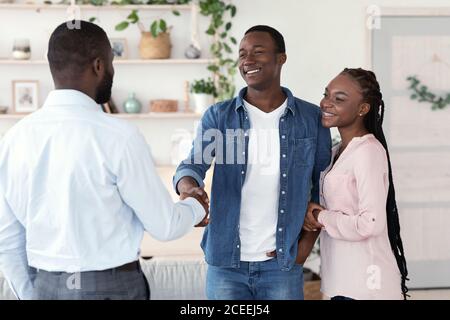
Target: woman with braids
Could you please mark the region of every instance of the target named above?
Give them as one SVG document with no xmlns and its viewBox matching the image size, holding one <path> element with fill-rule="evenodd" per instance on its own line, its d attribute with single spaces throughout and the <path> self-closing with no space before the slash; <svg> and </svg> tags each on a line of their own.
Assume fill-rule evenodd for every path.
<svg viewBox="0 0 450 320">
<path fill-rule="evenodd" d="M 329 166 L 321 175 L 321 205 L 310 203 L 306 217 L 299 246 L 298 263 L 303 263 L 312 248 L 320 231 L 322 292 L 333 299 L 406 299 L 407 268 L 403 250 L 390 160 L 385 137 L 382 128 L 384 105 L 380 88 L 374 73 L 360 69 L 344 69 L 327 87 L 320 105 L 322 112 L 322 125 L 327 128 L 337 127 L 342 139 L 341 143 L 333 148 L 332 160 Z"/>
</svg>

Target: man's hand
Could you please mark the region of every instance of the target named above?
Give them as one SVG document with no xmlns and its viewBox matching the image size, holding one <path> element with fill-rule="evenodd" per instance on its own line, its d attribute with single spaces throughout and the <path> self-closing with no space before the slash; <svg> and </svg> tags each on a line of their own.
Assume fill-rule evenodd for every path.
<svg viewBox="0 0 450 320">
<path fill-rule="evenodd" d="M 320 211 L 324 210 L 324 208 L 318 204 L 311 202 L 309 202 L 307 210 L 303 227 L 304 230 L 311 232 L 319 230 L 323 227 L 323 225 L 319 223 L 317 219 L 320 212 Z"/>
<path fill-rule="evenodd" d="M 197 187 L 190 189 L 190 192 L 182 192 L 180 195 L 180 200 L 183 200 L 189 197 L 192 197 L 199 201 L 200 203 L 203 207 L 206 213 L 205 217 L 203 219 L 199 224 L 195 225 L 195 227 L 203 227 L 209 224 L 209 217 L 208 219 L 209 211 L 209 199 L 207 193 L 201 188 Z"/>
</svg>

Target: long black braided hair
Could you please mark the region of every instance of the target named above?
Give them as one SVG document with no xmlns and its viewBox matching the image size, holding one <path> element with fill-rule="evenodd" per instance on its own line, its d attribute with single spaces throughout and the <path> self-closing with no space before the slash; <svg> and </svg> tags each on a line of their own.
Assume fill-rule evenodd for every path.
<svg viewBox="0 0 450 320">
<path fill-rule="evenodd" d="M 387 219 L 388 235 L 391 247 L 395 257 L 401 276 L 401 287 L 404 298 L 406 301 L 408 289 L 406 285 L 408 271 L 402 241 L 400 234 L 400 228 L 398 212 L 395 196 L 395 191 L 393 181 L 391 163 L 386 140 L 382 127 L 384 117 L 385 107 L 379 84 L 374 73 L 370 71 L 359 68 L 355 69 L 346 68 L 340 73 L 349 76 L 358 83 L 361 89 L 363 97 L 363 101 L 370 104 L 370 110 L 364 118 L 364 124 L 366 129 L 375 136 L 378 141 L 382 144 L 386 151 L 389 171 L 389 187 L 386 207 Z"/>
</svg>

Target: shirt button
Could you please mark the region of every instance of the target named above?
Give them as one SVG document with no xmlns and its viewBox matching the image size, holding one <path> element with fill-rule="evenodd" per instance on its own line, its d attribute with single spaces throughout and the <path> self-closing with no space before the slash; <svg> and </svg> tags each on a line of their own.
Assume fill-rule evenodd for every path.
<svg viewBox="0 0 450 320">
<path fill-rule="evenodd" d="M 278 231 L 281 232 L 282 232 L 282 228 L 279 228 Z"/>
<path fill-rule="evenodd" d="M 285 139 L 285 135 L 282 135 L 282 139 Z"/>
<path fill-rule="evenodd" d="M 285 158 L 286 158 L 286 154 L 283 154 L 282 157 Z"/>
<path fill-rule="evenodd" d="M 282 117 L 281 122 L 284 122 L 284 118 L 283 119 Z"/>
<path fill-rule="evenodd" d="M 284 173 L 282 176 L 285 178 L 287 175 Z"/>
<path fill-rule="evenodd" d="M 280 213 L 284 213 L 284 212 L 283 208 L 281 211 L 280 209 Z"/>
<path fill-rule="evenodd" d="M 281 191 L 281 192 L 284 196 L 285 192 L 285 191 Z"/>
<path fill-rule="evenodd" d="M 241 174 L 244 175 L 246 173 L 243 171 L 241 171 Z"/>
<path fill-rule="evenodd" d="M 241 245 L 237 245 L 237 248 L 241 247 L 239 246 Z"/>
<path fill-rule="evenodd" d="M 277 251 L 282 252 L 283 252 L 283 249 L 281 248 Z"/>
</svg>

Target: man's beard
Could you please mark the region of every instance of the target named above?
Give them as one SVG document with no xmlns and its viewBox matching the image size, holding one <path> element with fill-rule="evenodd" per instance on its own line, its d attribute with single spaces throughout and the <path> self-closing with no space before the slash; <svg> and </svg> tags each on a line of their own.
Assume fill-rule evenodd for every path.
<svg viewBox="0 0 450 320">
<path fill-rule="evenodd" d="M 106 72 L 99 86 L 98 86 L 95 99 L 96 103 L 101 104 L 107 103 L 110 100 L 113 81 L 113 77 L 110 72 Z"/>
</svg>

